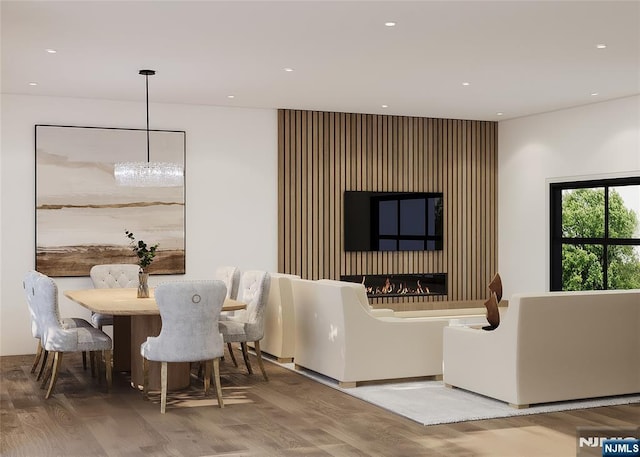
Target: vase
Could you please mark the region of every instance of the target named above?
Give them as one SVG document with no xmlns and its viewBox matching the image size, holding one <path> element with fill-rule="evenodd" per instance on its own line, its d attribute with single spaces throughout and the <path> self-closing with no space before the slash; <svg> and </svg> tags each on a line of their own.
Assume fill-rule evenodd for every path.
<svg viewBox="0 0 640 457">
<path fill-rule="evenodd" d="M 149 298 L 149 293 L 148 278 L 149 274 L 141 271 L 138 275 L 139 281 L 137 293 L 137 298 Z"/>
</svg>

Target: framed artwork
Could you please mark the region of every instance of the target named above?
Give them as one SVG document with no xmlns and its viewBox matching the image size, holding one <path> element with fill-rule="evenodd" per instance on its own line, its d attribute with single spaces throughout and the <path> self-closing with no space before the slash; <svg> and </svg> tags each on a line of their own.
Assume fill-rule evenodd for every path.
<svg viewBox="0 0 640 457">
<path fill-rule="evenodd" d="M 125 229 L 133 232 L 137 240 L 144 240 L 148 245 L 159 244 L 157 254 L 149 270 L 152 274 L 185 274 L 185 199 L 184 184 L 179 187 L 123 187 L 116 185 L 113 173 L 114 162 L 147 161 L 147 130 L 49 125 L 35 125 L 35 214 L 36 270 L 52 277 L 87 276 L 92 265 L 111 263 L 137 263 L 137 258 L 130 248 Z M 150 130 L 150 161 L 185 164 L 186 133 L 182 131 Z"/>
</svg>

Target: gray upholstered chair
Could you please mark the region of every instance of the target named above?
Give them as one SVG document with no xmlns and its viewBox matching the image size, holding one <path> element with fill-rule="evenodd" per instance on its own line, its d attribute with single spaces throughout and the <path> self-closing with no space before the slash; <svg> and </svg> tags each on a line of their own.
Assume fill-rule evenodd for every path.
<svg viewBox="0 0 640 457">
<path fill-rule="evenodd" d="M 43 350 L 54 353 L 54 360 L 45 377 L 45 382 L 50 375 L 50 383 L 45 398 L 49 398 L 56 383 L 64 353 L 90 351 L 93 357 L 95 352 L 102 350 L 105 362 L 107 385 L 107 391 L 111 386 L 111 357 L 112 341 L 110 337 L 100 330 L 90 326 L 70 328 L 63 327 L 59 318 L 58 297 L 58 292 L 56 284 L 53 280 L 45 275 L 39 273 L 31 276 L 25 282 L 27 297 L 33 308 L 42 333 L 41 338 Z"/>
<path fill-rule="evenodd" d="M 103 264 L 93 266 L 90 271 L 90 276 L 95 288 L 136 288 L 138 285 L 138 274 L 140 270 L 139 266 L 135 264 Z M 113 325 L 113 316 L 92 312 L 91 319 L 93 325 L 101 330 L 104 325 Z"/>
<path fill-rule="evenodd" d="M 237 312 L 225 320 L 221 320 L 219 326 L 225 342 L 229 346 L 229 351 L 235 364 L 231 343 L 240 342 L 245 363 L 250 374 L 253 373 L 248 357 L 247 342 L 253 342 L 259 366 L 264 377 L 268 382 L 268 378 L 264 368 L 259 341 L 264 337 L 265 312 L 270 286 L 270 274 L 264 271 L 246 271 L 241 276 L 237 300 L 247 305 L 246 309 Z"/>
<path fill-rule="evenodd" d="M 216 269 L 214 273 L 214 279 L 222 281 L 226 287 L 226 298 L 236 299 L 237 295 L 240 277 L 240 272 L 239 268 L 232 266 L 221 266 Z M 225 320 L 230 316 L 234 315 L 235 311 L 222 311 L 219 316 L 219 320 Z M 234 355 L 231 351 L 231 347 L 229 347 L 230 355 L 235 366 L 238 366 Z M 199 364 L 198 373 L 198 377 L 202 377 L 202 364 Z"/>
<path fill-rule="evenodd" d="M 37 339 L 37 349 L 33 364 L 30 372 L 34 374 L 42 357 L 42 364 L 37 376 L 38 381 L 41 378 L 48 358 L 48 351 L 43 350 L 42 341 L 42 336 L 44 332 L 38 318 L 37 313 L 33 299 L 35 291 L 35 285 L 37 281 L 42 275 L 36 271 L 30 271 L 24 276 L 23 283 L 27 302 L 30 313 L 32 336 Z M 63 318 L 59 320 L 63 328 L 92 327 L 89 322 L 80 318 Z M 83 368 L 86 368 L 86 352 L 83 352 Z"/>
<path fill-rule="evenodd" d="M 218 280 L 207 281 L 183 281 L 160 284 L 155 290 L 155 297 L 162 320 L 161 333 L 156 337 L 150 337 L 141 345 L 140 352 L 143 358 L 144 384 L 144 393 L 146 398 L 148 391 L 148 361 L 161 362 L 161 413 L 165 414 L 167 393 L 167 362 L 205 362 L 205 375 L 204 380 L 205 396 L 208 392 L 212 361 L 216 388 L 216 392 L 220 408 L 224 407 L 219 376 L 219 360 L 224 352 L 223 338 L 218 328 L 218 319 L 226 294 L 226 288 L 223 282 Z"/>
<path fill-rule="evenodd" d="M 240 280 L 240 272 L 239 268 L 232 266 L 222 266 L 217 268 L 214 274 L 214 279 L 220 280 L 224 282 L 227 288 L 226 298 L 236 299 Z M 225 320 L 229 317 L 234 315 L 236 311 L 222 311 L 219 320 Z M 231 359 L 237 368 L 238 365 L 232 350 L 231 344 L 229 342 L 228 347 Z M 201 376 L 201 367 L 197 375 Z"/>
<path fill-rule="evenodd" d="M 226 298 L 236 299 L 237 297 L 238 290 L 240 278 L 240 271 L 237 267 L 231 266 L 223 266 L 217 268 L 214 274 L 214 279 L 223 281 L 227 289 Z"/>
</svg>

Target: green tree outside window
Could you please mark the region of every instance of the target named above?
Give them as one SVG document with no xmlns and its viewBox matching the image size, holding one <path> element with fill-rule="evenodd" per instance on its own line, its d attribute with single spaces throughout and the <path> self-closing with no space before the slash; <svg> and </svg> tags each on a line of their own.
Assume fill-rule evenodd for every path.
<svg viewBox="0 0 640 457">
<path fill-rule="evenodd" d="M 635 210 L 626 207 L 623 198 L 615 189 L 609 188 L 608 203 L 608 239 L 606 264 L 604 266 L 604 245 L 595 243 L 571 244 L 565 242 L 562 246 L 562 280 L 563 290 L 591 290 L 604 288 L 603 267 L 607 268 L 607 289 L 623 289 L 640 288 L 640 246 L 615 244 L 615 239 L 629 239 L 637 237 L 639 220 Z M 562 238 L 605 238 L 605 188 L 582 188 L 562 191 Z"/>
</svg>

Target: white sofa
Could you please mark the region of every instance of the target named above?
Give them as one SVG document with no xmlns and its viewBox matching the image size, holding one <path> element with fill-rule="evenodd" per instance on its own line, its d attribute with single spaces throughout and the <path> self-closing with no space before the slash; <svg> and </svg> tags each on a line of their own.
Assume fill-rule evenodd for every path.
<svg viewBox="0 0 640 457">
<path fill-rule="evenodd" d="M 313 281 L 300 279 L 292 280 L 295 315 L 295 346 L 294 361 L 297 367 L 311 370 L 336 380 L 344 387 L 353 387 L 364 381 L 433 376 L 442 375 L 442 330 L 449 322 L 447 318 L 438 317 L 407 319 L 392 317 L 376 317 L 369 308 L 368 302 L 363 303 L 358 296 L 357 287 L 337 281 Z"/>
<path fill-rule="evenodd" d="M 294 319 L 294 312 L 291 283 L 291 279 L 299 279 L 300 276 L 277 273 L 270 273 L 271 278 L 270 289 L 265 312 L 265 327 L 264 336 L 260 343 L 261 351 L 274 357 L 281 363 L 289 362 L 293 362 L 295 344 Z M 248 345 L 253 347 L 253 343 Z"/>
<path fill-rule="evenodd" d="M 504 401 L 515 407 L 526 407 L 532 404 L 635 393 L 640 392 L 640 290 L 625 291 L 555 292 L 536 294 L 515 294 L 510 298 L 508 310 L 503 314 L 500 326 L 494 332 L 462 327 L 449 327 L 444 329 L 444 383 Z"/>
<path fill-rule="evenodd" d="M 450 320 L 451 325 L 487 325 L 486 314 L 486 309 L 483 305 L 483 300 L 467 301 L 448 301 L 444 304 L 451 306 L 464 305 L 466 306 L 473 305 L 473 307 L 460 308 L 448 308 L 424 310 L 401 311 L 397 311 L 387 308 L 375 308 L 369 304 L 365 286 L 359 283 L 326 279 L 321 279 L 317 282 L 346 285 L 354 288 L 359 301 L 374 317 L 382 317 L 411 318 L 434 317 L 445 318 Z M 503 300 L 499 309 L 501 313 L 509 302 Z"/>
<path fill-rule="evenodd" d="M 329 279 L 321 279 L 317 282 L 324 283 L 342 285 L 348 286 L 354 288 L 358 299 L 362 306 L 369 310 L 371 314 L 377 317 L 392 317 L 396 314 L 393 309 L 383 308 L 375 308 L 370 305 L 367 295 L 365 286 L 363 284 L 359 283 L 345 281 L 341 281 Z"/>
</svg>

